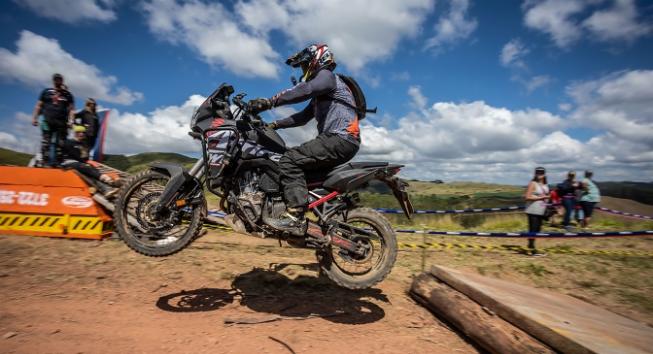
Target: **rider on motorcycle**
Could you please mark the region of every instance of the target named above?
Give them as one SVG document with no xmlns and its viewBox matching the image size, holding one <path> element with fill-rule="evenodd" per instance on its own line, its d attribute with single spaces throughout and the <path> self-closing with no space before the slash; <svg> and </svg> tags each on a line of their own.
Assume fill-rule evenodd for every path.
<svg viewBox="0 0 653 354">
<path fill-rule="evenodd" d="M 358 116 L 354 108 L 356 104 L 354 96 L 344 81 L 333 72 L 336 66 L 335 58 L 326 44 L 313 44 L 298 52 L 286 60 L 286 64 L 294 68 L 301 67 L 303 75 L 299 83 L 293 87 L 282 91 L 270 98 L 258 98 L 250 101 L 250 105 L 256 110 L 260 112 L 271 108 L 310 100 L 309 104 L 301 111 L 269 124 L 272 129 L 290 128 L 304 125 L 314 118 L 317 120 L 318 137 L 286 151 L 279 161 L 281 184 L 284 189 L 284 194 L 287 210 L 280 218 L 271 222 L 274 228 L 297 235 L 302 235 L 306 232 L 307 222 L 304 215 L 307 210 L 308 192 L 305 175 L 306 171 L 327 170 L 346 162 L 353 158 L 359 149 L 360 143 Z"/>
</svg>

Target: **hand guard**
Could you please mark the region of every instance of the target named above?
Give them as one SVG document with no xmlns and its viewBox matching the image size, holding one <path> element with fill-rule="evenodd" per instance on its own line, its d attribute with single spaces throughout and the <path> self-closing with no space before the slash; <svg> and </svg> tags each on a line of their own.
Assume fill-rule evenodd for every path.
<svg viewBox="0 0 653 354">
<path fill-rule="evenodd" d="M 253 113 L 259 113 L 268 110 L 272 107 L 272 103 L 269 99 L 265 98 L 256 98 L 251 100 L 250 100 L 248 104 L 250 109 Z"/>
</svg>

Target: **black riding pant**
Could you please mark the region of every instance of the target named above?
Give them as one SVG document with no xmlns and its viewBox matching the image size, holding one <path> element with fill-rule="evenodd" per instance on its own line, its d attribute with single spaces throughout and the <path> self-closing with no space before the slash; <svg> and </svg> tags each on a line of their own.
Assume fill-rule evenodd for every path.
<svg viewBox="0 0 653 354">
<path fill-rule="evenodd" d="M 358 150 L 359 146 L 335 134 L 322 134 L 317 137 L 297 147 L 292 148 L 286 151 L 279 161 L 280 177 L 281 184 L 284 191 L 284 197 L 288 207 L 292 208 L 305 207 L 308 203 L 308 191 L 305 176 L 305 172 L 331 169 L 336 166 L 345 163 L 354 157 Z"/>
<path fill-rule="evenodd" d="M 100 171 L 96 168 L 86 163 L 75 161 L 68 160 L 62 163 L 62 167 L 67 168 L 74 169 L 83 174 L 87 176 L 96 180 L 99 180 L 101 175 Z"/>
<path fill-rule="evenodd" d="M 544 219 L 544 215 L 539 215 L 527 214 L 528 220 L 529 233 L 533 234 L 541 232 L 542 224 Z M 535 249 L 535 239 L 533 238 L 529 238 L 528 241 L 528 248 L 533 249 Z"/>
</svg>

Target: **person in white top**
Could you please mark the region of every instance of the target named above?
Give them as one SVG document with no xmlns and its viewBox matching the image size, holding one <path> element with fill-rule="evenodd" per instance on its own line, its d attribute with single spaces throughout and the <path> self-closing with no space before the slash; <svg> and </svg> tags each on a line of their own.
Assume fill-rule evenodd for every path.
<svg viewBox="0 0 653 354">
<path fill-rule="evenodd" d="M 543 167 L 537 167 L 534 172 L 534 177 L 529 183 L 524 197 L 526 201 L 526 207 L 525 211 L 528 217 L 529 233 L 533 235 L 540 232 L 547 206 L 547 202 L 549 198 L 549 188 L 547 183 L 546 172 Z M 529 247 L 533 255 L 538 254 L 535 248 L 535 239 L 529 238 L 528 248 Z"/>
</svg>

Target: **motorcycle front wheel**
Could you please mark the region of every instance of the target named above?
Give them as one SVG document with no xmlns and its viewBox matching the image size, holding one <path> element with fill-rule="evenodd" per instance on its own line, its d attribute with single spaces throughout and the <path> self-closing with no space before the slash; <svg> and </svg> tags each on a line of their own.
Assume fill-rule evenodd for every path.
<svg viewBox="0 0 653 354">
<path fill-rule="evenodd" d="M 137 174 L 131 178 L 122 186 L 118 196 L 114 213 L 114 218 L 116 229 L 120 237 L 129 248 L 141 254 L 154 257 L 167 256 L 180 251 L 186 247 L 198 236 L 203 224 L 205 210 L 205 205 L 194 205 L 185 207 L 181 210 L 155 214 L 154 207 L 171 176 L 152 170 L 147 170 Z"/>
<path fill-rule="evenodd" d="M 342 221 L 355 227 L 364 229 L 370 232 L 371 236 L 359 237 L 354 236 L 353 242 L 363 243 L 369 250 L 364 256 L 350 255 L 347 251 L 331 246 L 317 250 L 317 256 L 321 271 L 330 279 L 340 286 L 350 289 L 363 289 L 368 288 L 382 281 L 391 271 L 396 260 L 398 250 L 397 245 L 396 235 L 389 222 L 381 213 L 370 208 L 356 208 L 347 212 L 347 219 Z"/>
</svg>

